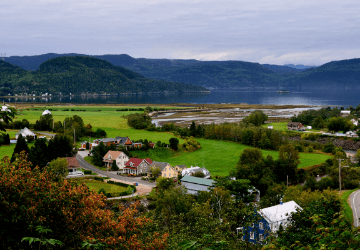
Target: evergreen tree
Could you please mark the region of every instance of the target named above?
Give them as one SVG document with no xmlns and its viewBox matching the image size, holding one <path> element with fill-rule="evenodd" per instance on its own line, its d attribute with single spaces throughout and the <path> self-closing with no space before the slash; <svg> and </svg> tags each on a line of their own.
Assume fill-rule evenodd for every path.
<svg viewBox="0 0 360 250">
<path fill-rule="evenodd" d="M 190 136 L 191 136 L 195 137 L 197 132 L 196 126 L 194 121 L 192 121 L 192 123 L 190 127 Z"/>
<path fill-rule="evenodd" d="M 29 152 L 28 158 L 29 160 L 32 164 L 32 168 L 35 168 L 37 165 L 41 169 L 45 167 L 49 161 L 48 157 L 49 157 L 48 151 L 48 147 L 46 144 L 46 143 L 45 139 L 38 139 L 37 141 L 36 139 L 34 146 L 32 146 Z"/>
<path fill-rule="evenodd" d="M 13 162 L 16 158 L 16 156 L 15 155 L 23 151 L 25 151 L 27 155 L 29 153 L 29 149 L 26 143 L 25 138 L 23 138 L 21 134 L 18 137 L 16 145 L 13 153 L 11 158 L 11 162 Z"/>
<path fill-rule="evenodd" d="M 73 148 L 72 140 L 68 137 L 64 135 L 56 135 L 54 138 L 49 141 L 48 148 L 48 160 L 50 161 L 59 157 L 70 157 L 74 155 Z"/>
<path fill-rule="evenodd" d="M 111 168 L 111 171 L 118 171 L 119 169 L 117 165 L 116 164 L 116 160 L 113 160 Z"/>
<path fill-rule="evenodd" d="M 103 142 L 100 142 L 100 144 L 92 150 L 93 158 L 92 160 L 95 165 L 101 167 L 99 166 L 103 166 L 104 162 L 103 163 L 103 158 L 107 152 L 108 150 L 106 146 L 105 146 Z"/>
</svg>

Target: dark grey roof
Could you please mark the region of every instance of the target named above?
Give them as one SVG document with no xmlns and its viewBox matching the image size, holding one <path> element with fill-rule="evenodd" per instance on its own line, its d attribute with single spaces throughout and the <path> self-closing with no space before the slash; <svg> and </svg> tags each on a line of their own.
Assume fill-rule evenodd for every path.
<svg viewBox="0 0 360 250">
<path fill-rule="evenodd" d="M 120 137 L 118 136 L 114 139 L 119 140 L 119 144 L 123 146 L 126 146 L 124 145 L 128 137 Z"/>
<path fill-rule="evenodd" d="M 114 138 L 105 138 L 101 139 L 98 139 L 100 143 L 101 142 L 109 142 L 116 141 L 116 139 Z"/>
<path fill-rule="evenodd" d="M 187 168 L 187 166 L 185 165 L 178 165 L 176 166 L 183 169 Z"/>
<path fill-rule="evenodd" d="M 161 171 L 167 166 L 171 164 L 164 162 L 160 162 L 154 161 L 150 164 L 150 168 L 153 167 L 159 167 L 159 168 Z"/>
</svg>

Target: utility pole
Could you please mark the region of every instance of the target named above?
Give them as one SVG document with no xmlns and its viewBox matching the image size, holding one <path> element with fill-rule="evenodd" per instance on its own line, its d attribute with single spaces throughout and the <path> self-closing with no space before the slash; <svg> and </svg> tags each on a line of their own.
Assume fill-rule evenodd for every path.
<svg viewBox="0 0 360 250">
<path fill-rule="evenodd" d="M 66 121 L 64 119 L 64 135 L 65 133 L 65 123 Z"/>
<path fill-rule="evenodd" d="M 288 174 L 287 176 L 287 188 L 288 186 Z"/>
<path fill-rule="evenodd" d="M 341 193 L 341 160 L 343 159 L 339 159 L 339 190 Z"/>
<path fill-rule="evenodd" d="M 76 140 L 75 135 L 75 127 L 74 129 L 74 146 L 76 149 L 76 141 L 75 138 Z"/>
</svg>

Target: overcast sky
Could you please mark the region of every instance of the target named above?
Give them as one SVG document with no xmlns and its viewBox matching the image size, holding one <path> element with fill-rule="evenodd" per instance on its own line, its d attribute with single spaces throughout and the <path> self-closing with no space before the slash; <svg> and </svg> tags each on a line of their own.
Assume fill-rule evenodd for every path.
<svg viewBox="0 0 360 250">
<path fill-rule="evenodd" d="M 359 36 L 360 32 L 360 0 L 354 0 L 221 0 L 131 0 L 127 1 L 117 0 L 2 0 L 0 4 L 0 54 L 13 55 L 35 55 L 49 53 L 81 53 L 94 55 L 111 54 L 127 54 L 133 57 L 210 60 L 238 60 L 282 65 L 287 63 L 312 65 L 320 65 L 329 61 L 356 58 L 360 58 Z"/>
</svg>

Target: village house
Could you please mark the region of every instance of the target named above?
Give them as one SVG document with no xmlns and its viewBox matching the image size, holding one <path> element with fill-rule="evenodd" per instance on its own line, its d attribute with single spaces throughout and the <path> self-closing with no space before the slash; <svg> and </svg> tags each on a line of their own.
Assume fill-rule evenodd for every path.
<svg viewBox="0 0 360 250">
<path fill-rule="evenodd" d="M 260 243 L 265 240 L 268 236 L 272 235 L 276 235 L 276 233 L 279 229 L 280 225 L 285 229 L 289 224 L 288 218 L 291 216 L 291 213 L 296 213 L 297 211 L 302 209 L 297 203 L 293 201 L 289 201 L 284 203 L 282 202 L 278 205 L 273 206 L 259 210 L 259 212 L 255 211 L 255 216 L 259 218 L 258 222 L 246 227 L 240 227 L 236 229 L 238 233 L 243 233 L 242 239 L 254 243 Z"/>
<path fill-rule="evenodd" d="M 188 176 L 184 176 L 181 180 L 181 185 L 184 186 L 189 194 L 198 194 L 199 191 L 205 191 L 209 192 L 209 188 L 211 188 L 213 187 L 215 182 L 214 180 L 201 178 L 190 176 L 186 175 Z"/>
<path fill-rule="evenodd" d="M 138 175 L 145 173 L 148 173 L 149 171 L 150 164 L 153 162 L 150 158 L 143 159 L 135 158 L 131 158 L 125 163 L 125 167 L 123 168 L 123 172 L 127 174 L 131 174 Z"/>
<path fill-rule="evenodd" d="M 77 160 L 76 157 L 66 157 L 65 159 L 67 160 L 68 166 L 67 165 L 68 171 L 68 175 L 83 175 L 83 172 L 78 170 L 79 167 L 80 169 L 80 165 Z"/>
<path fill-rule="evenodd" d="M 42 116 L 47 115 L 51 115 L 51 112 L 49 110 L 45 110 L 42 114 Z"/>
<path fill-rule="evenodd" d="M 346 117 L 346 116 L 350 115 L 351 111 L 349 110 L 341 110 L 340 114 L 342 117 Z"/>
<path fill-rule="evenodd" d="M 305 126 L 302 123 L 298 122 L 289 122 L 287 125 L 288 130 L 298 130 L 303 131 L 305 130 Z"/>
<path fill-rule="evenodd" d="M 184 169 L 187 169 L 187 166 L 185 165 L 177 165 L 173 168 L 177 171 L 178 171 L 179 174 L 181 174 Z"/>
<path fill-rule="evenodd" d="M 104 162 L 106 167 L 111 167 L 115 159 L 117 167 L 121 170 L 123 170 L 125 166 L 125 163 L 129 161 L 129 157 L 124 153 L 121 151 L 113 151 L 109 150 L 105 156 L 103 158 L 103 162 Z"/>
<path fill-rule="evenodd" d="M 197 166 L 195 167 L 191 166 L 190 168 L 184 169 L 182 171 L 181 175 L 184 176 L 192 176 L 196 174 L 194 173 L 201 172 L 204 174 L 204 178 L 208 179 L 211 176 L 209 171 L 204 167 L 205 168 L 201 168 Z"/>
</svg>

